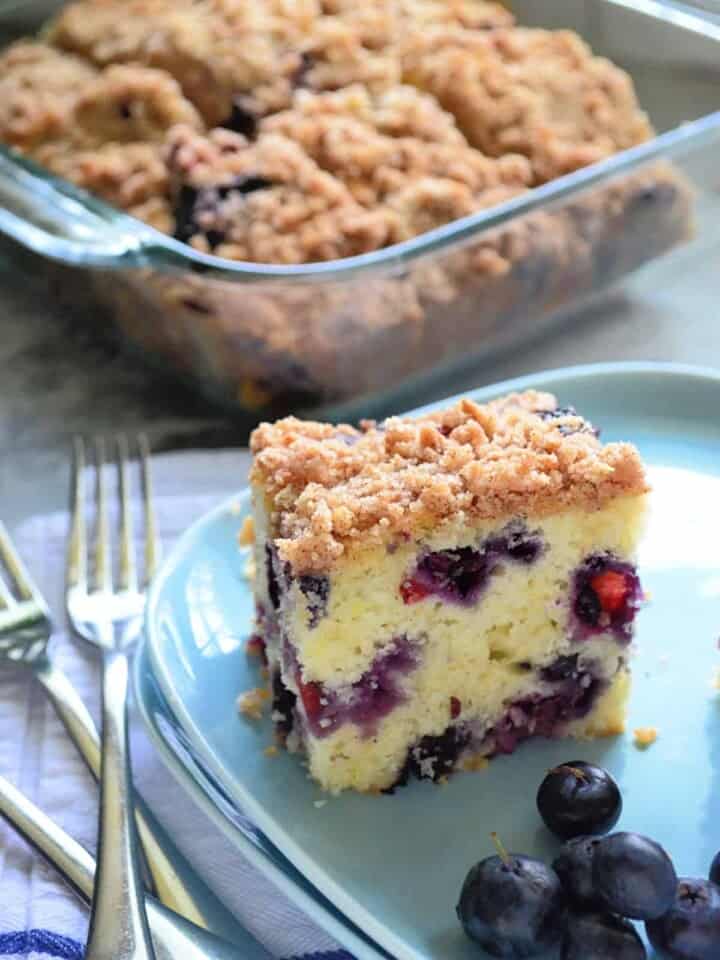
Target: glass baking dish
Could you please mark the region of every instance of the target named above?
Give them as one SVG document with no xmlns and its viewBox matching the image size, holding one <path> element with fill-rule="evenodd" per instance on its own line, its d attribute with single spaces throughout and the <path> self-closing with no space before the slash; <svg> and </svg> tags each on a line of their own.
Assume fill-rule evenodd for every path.
<svg viewBox="0 0 720 960">
<path fill-rule="evenodd" d="M 69 292 L 105 307 L 121 334 L 147 359 L 187 377 L 220 402 L 258 417 L 290 411 L 332 416 L 376 414 L 445 392 L 459 374 L 496 352 L 535 337 L 608 292 L 630 274 L 659 257 L 687 256 L 690 243 L 700 252 L 720 228 L 720 197 L 714 184 L 720 132 L 720 27 L 679 5 L 638 0 L 517 0 L 509 4 L 524 25 L 575 29 L 599 54 L 607 56 L 631 72 L 641 101 L 659 133 L 655 139 L 492 208 L 389 248 L 342 260 L 293 267 L 242 263 L 203 254 L 149 227 L 0 147 L 0 232 L 41 257 Z M 0 5 L 0 36 L 4 41 L 33 30 L 61 3 L 13 1 Z"/>
</svg>

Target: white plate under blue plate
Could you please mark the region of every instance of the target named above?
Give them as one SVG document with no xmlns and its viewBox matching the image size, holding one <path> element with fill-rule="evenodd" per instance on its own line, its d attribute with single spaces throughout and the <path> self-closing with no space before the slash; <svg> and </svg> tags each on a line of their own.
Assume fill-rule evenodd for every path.
<svg viewBox="0 0 720 960">
<path fill-rule="evenodd" d="M 720 657 L 720 373 L 671 366 L 620 364 L 558 370 L 473 392 L 478 401 L 512 390 L 533 387 L 555 391 L 562 405 L 573 404 L 602 431 L 604 439 L 630 439 L 638 445 L 650 469 L 654 507 L 641 554 L 641 575 L 653 602 L 639 615 L 629 727 L 654 726 L 660 730 L 657 744 L 640 752 L 628 736 L 586 744 L 558 741 L 525 743 L 514 755 L 496 759 L 484 773 L 455 776 L 445 788 L 417 782 L 389 797 L 323 797 L 295 756 L 263 754 L 272 737 L 269 721 L 254 724 L 237 716 L 236 693 L 259 684 L 256 661 L 247 659 L 243 647 L 251 627 L 252 598 L 235 536 L 249 503 L 244 493 L 195 524 L 168 557 L 151 593 L 147 615 L 147 651 L 153 674 L 192 751 L 225 792 L 285 857 L 356 926 L 399 960 L 477 960 L 479 950 L 462 935 L 453 910 L 467 868 L 491 851 L 489 831 L 496 830 L 512 850 L 552 858 L 558 847 L 539 822 L 535 807 L 535 790 L 549 767 L 571 759 L 586 758 L 608 767 L 620 782 L 625 804 L 620 828 L 647 833 L 666 845 L 682 875 L 704 875 L 720 843 L 720 699 L 712 682 Z"/>
</svg>

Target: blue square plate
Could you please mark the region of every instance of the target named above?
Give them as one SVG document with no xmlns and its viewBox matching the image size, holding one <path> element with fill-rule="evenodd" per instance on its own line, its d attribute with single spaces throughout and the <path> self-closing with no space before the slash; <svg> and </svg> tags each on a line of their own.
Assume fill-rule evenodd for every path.
<svg viewBox="0 0 720 960">
<path fill-rule="evenodd" d="M 633 746 L 631 735 L 582 745 L 562 740 L 525 743 L 514 755 L 495 759 L 485 772 L 455 776 L 445 788 L 417 782 L 389 797 L 323 797 L 297 759 L 284 753 L 270 758 L 262 751 L 273 740 L 269 722 L 250 723 L 236 713 L 237 692 L 258 685 L 257 661 L 246 658 L 243 645 L 251 628 L 253 605 L 235 535 L 249 506 L 246 492 L 193 525 L 169 556 L 152 590 L 147 613 L 147 661 L 183 737 L 225 797 L 244 812 L 278 852 L 353 924 L 398 960 L 477 960 L 480 951 L 464 937 L 453 911 L 467 868 L 491 851 L 489 831 L 497 831 L 510 849 L 552 859 L 558 846 L 541 825 L 535 809 L 536 789 L 548 768 L 571 759 L 584 758 L 608 767 L 620 782 L 625 805 L 620 828 L 649 834 L 669 848 L 681 875 L 704 875 L 720 843 L 720 706 L 713 682 L 720 660 L 720 373 L 654 364 L 620 364 L 558 370 L 472 392 L 480 402 L 507 391 L 534 387 L 554 392 L 562 405 L 573 404 L 611 439 L 633 440 L 645 458 L 654 489 L 650 525 L 640 553 L 641 576 L 653 602 L 639 615 L 629 731 L 638 726 L 659 727 L 658 743 L 644 752 Z M 356 956 L 376 960 L 382 951 L 348 929 Z"/>
</svg>

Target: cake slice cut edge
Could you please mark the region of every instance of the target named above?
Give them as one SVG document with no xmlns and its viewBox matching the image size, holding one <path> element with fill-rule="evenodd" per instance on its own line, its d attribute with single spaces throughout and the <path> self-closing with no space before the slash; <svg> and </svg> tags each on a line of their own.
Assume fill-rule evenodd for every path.
<svg viewBox="0 0 720 960">
<path fill-rule="evenodd" d="M 639 454 L 631 444 L 601 444 L 596 429 L 571 408 L 560 408 L 552 395 L 530 391 L 480 405 L 466 399 L 436 414 L 363 423 L 359 429 L 290 419 L 260 426 L 252 436 L 256 630 L 269 668 L 275 730 L 289 750 L 306 754 L 310 775 L 327 791 L 389 792 L 412 777 L 440 781 L 457 769 L 474 769 L 534 736 L 594 738 L 622 732 L 630 681 L 628 662 L 635 617 L 644 597 L 633 559 L 643 527 L 648 487 Z"/>
</svg>

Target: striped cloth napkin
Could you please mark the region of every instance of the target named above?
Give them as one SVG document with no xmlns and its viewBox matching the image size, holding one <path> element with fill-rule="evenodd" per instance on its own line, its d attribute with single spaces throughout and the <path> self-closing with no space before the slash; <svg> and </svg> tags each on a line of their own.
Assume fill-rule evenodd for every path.
<svg viewBox="0 0 720 960">
<path fill-rule="evenodd" d="M 275 957 L 315 960 L 352 960 L 351 956 L 319 929 L 234 850 L 216 827 L 185 796 L 155 754 L 136 716 L 132 721 L 133 768 L 136 781 L 153 810 L 190 861 L 239 919 Z M 0 773 L 16 785 L 68 833 L 94 852 L 97 810 L 97 789 L 41 690 L 28 673 L 0 668 Z M 87 931 L 88 911 L 64 885 L 55 872 L 0 820 L 0 957 L 65 958 L 80 960 Z M 64 559 L 68 516 L 57 514 L 33 518 L 20 529 L 14 540 L 53 611 L 58 626 L 62 626 Z M 59 665 L 70 677 L 97 720 L 99 681 L 95 653 L 59 631 L 51 647 Z M 188 524 L 218 500 L 210 497 L 160 497 L 157 503 L 158 521 L 166 549 Z"/>
</svg>

